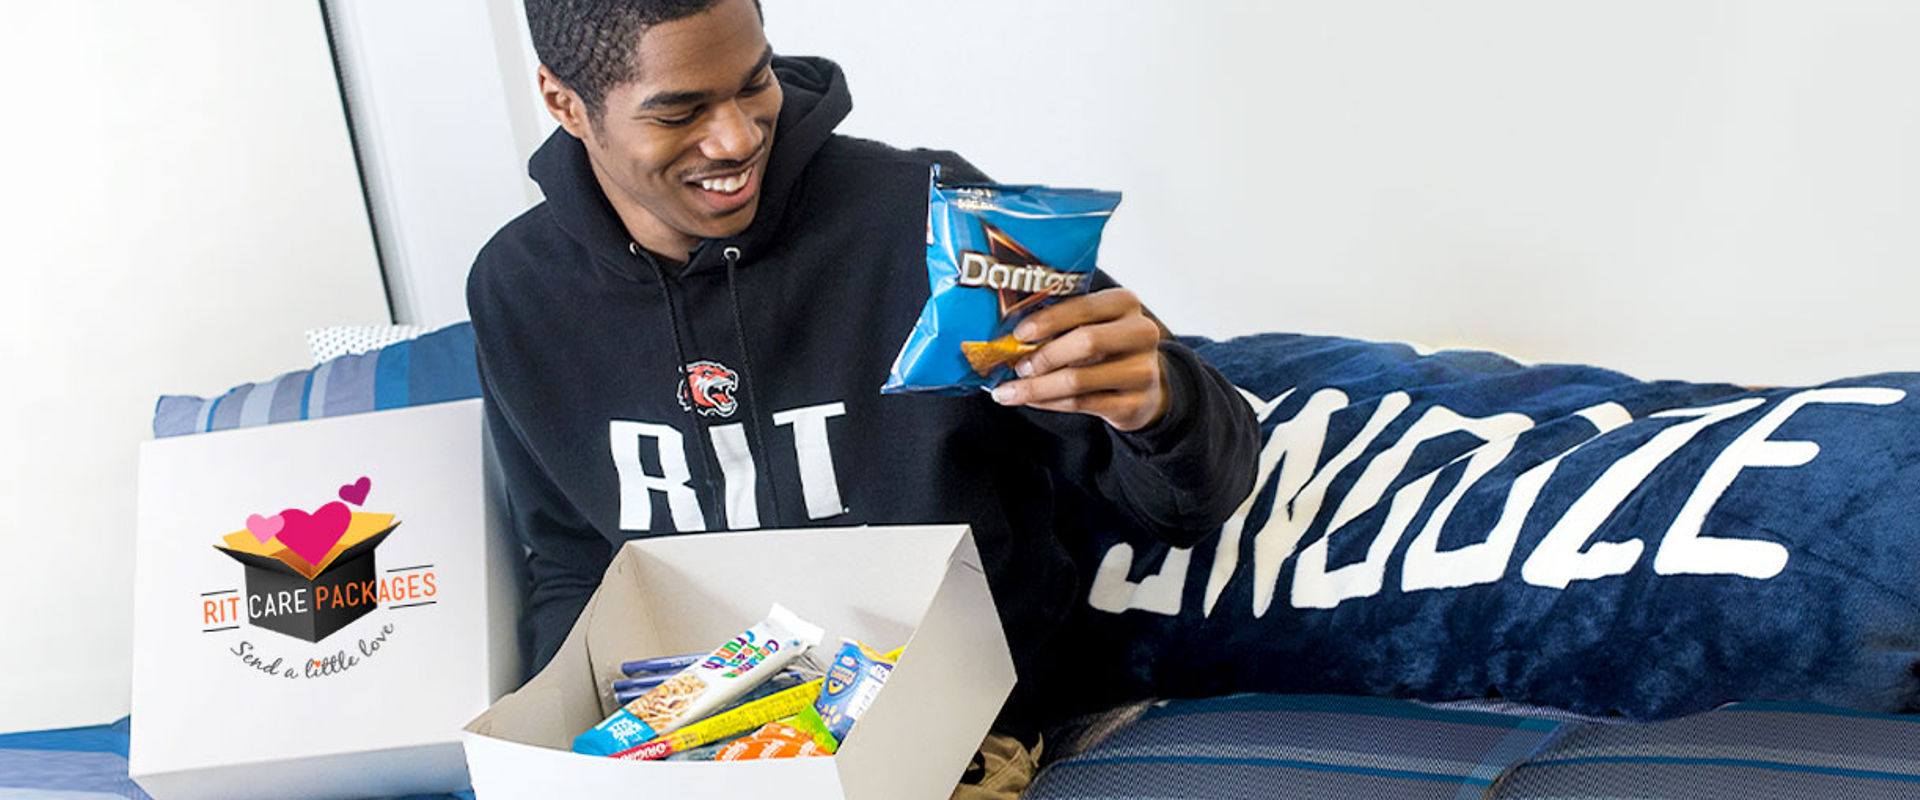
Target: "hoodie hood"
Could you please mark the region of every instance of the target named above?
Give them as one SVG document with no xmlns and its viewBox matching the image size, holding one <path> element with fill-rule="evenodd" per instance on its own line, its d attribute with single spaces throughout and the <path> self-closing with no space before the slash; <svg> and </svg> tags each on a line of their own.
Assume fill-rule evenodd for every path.
<svg viewBox="0 0 1920 800">
<path fill-rule="evenodd" d="M 746 230 L 721 242 L 751 249 L 773 237 L 783 222 L 796 185 L 810 160 L 851 110 L 851 98 L 841 68 L 825 58 L 776 56 L 771 64 L 784 96 L 754 219 Z M 630 278 L 645 279 L 634 274 L 629 247 L 632 239 L 599 185 L 583 142 L 559 127 L 530 159 L 529 174 L 541 188 L 559 228 L 594 254 L 595 260 Z M 711 240 L 698 244 L 680 274 L 722 267 L 719 247 L 707 247 Z"/>
</svg>

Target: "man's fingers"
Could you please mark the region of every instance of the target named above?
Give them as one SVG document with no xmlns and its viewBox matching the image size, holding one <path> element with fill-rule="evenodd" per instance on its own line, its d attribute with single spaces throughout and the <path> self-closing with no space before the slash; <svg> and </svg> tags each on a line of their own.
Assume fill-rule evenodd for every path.
<svg viewBox="0 0 1920 800">
<path fill-rule="evenodd" d="M 1015 364 L 1015 372 L 1023 377 L 1034 377 L 1064 368 L 1091 365 L 1110 358 L 1140 354 L 1156 350 L 1159 339 L 1159 328 L 1150 320 L 1139 314 L 1119 319 L 1075 328 L 1047 342 L 1034 352 Z"/>
<path fill-rule="evenodd" d="M 1076 297 L 1071 297 L 1033 312 L 1015 328 L 1014 335 L 1022 341 L 1031 342 L 1040 341 L 1080 326 L 1117 319 L 1140 308 L 1140 301 L 1130 290 L 1116 287 Z"/>
<path fill-rule="evenodd" d="M 1055 412 L 1088 414 L 1099 417 L 1112 424 L 1116 418 L 1141 405 L 1140 393 L 1106 392 L 1043 402 L 1029 403 L 1026 407 Z"/>
<path fill-rule="evenodd" d="M 1109 392 L 1141 392 L 1158 382 L 1157 358 L 1149 356 L 1058 369 L 1033 377 L 1002 383 L 992 391 L 996 401 L 1006 405 L 1032 405 L 1059 401 L 1078 396 Z"/>
</svg>

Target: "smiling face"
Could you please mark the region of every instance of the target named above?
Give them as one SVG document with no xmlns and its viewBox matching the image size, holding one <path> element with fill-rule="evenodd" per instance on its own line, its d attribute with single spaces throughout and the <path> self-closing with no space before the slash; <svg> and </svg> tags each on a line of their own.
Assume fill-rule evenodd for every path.
<svg viewBox="0 0 1920 800">
<path fill-rule="evenodd" d="M 771 55 L 756 7 L 750 0 L 722 0 L 701 13 L 651 26 L 642 33 L 636 51 L 639 77 L 611 88 L 597 114 L 543 66 L 540 71 L 540 89 L 551 113 L 567 131 L 585 143 L 597 180 L 634 240 L 651 251 L 681 261 L 700 239 L 729 237 L 744 230 L 754 218 L 783 93 L 769 66 Z"/>
</svg>

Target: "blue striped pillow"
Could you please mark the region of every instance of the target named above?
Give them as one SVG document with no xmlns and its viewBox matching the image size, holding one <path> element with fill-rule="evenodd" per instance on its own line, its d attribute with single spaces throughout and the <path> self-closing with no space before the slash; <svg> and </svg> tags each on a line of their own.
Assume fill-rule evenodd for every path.
<svg viewBox="0 0 1920 800">
<path fill-rule="evenodd" d="M 341 415 L 478 397 L 480 391 L 471 324 L 462 322 L 375 351 L 331 359 L 311 369 L 291 372 L 265 382 L 242 384 L 215 398 L 174 395 L 161 396 L 156 406 L 153 427 L 157 438 Z"/>
<path fill-rule="evenodd" d="M 1290 797 L 1382 797 L 1443 800 L 1482 796 L 1509 767 L 1522 761 L 1574 723 L 1487 712 L 1442 709 L 1391 699 L 1318 695 L 1236 695 L 1209 699 L 1173 701 L 1151 710 L 1086 751 L 1048 766 L 1023 796 L 1031 800 L 1167 797 L 1253 798 Z"/>
</svg>

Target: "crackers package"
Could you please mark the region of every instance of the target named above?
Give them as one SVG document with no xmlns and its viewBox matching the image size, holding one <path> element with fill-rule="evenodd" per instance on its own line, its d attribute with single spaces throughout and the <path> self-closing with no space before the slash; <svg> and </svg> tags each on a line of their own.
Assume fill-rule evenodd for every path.
<svg viewBox="0 0 1920 800">
<path fill-rule="evenodd" d="M 932 294 L 894 364 L 882 392 L 960 394 L 990 388 L 1015 376 L 1011 365 L 1037 346 L 1012 337 L 1014 327 L 1035 309 L 1091 290 L 1101 232 L 1120 199 L 1119 192 L 1034 186 L 941 183 L 937 164 L 930 174 L 926 260 Z"/>
</svg>

